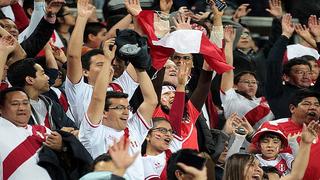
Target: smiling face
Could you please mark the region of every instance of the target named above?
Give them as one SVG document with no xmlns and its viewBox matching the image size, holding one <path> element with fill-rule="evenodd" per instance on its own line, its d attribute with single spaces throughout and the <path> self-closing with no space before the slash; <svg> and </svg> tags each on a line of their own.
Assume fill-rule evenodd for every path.
<svg viewBox="0 0 320 180">
<path fill-rule="evenodd" d="M 238 45 L 237 43 L 237 48 L 245 51 L 252 48 L 252 42 L 253 44 L 252 40 L 253 42 L 251 35 L 250 36 L 250 31 L 248 29 L 244 28 L 239 40 Z"/>
<path fill-rule="evenodd" d="M 154 126 L 150 131 L 150 132 L 147 137 L 147 146 L 151 147 L 154 151 L 161 153 L 169 148 L 169 146 L 173 138 L 172 132 L 172 128 L 169 122 L 168 122 L 164 120 L 162 121 L 156 122 Z"/>
<path fill-rule="evenodd" d="M 165 65 L 165 69 L 164 80 L 162 81 L 167 82 L 168 82 L 174 85 L 177 85 L 178 84 L 177 79 L 178 68 L 176 64 L 173 61 L 169 60 L 168 60 Z"/>
<path fill-rule="evenodd" d="M 128 110 L 129 103 L 127 98 L 112 98 L 111 97 L 110 102 L 109 110 L 104 112 L 104 116 L 108 119 L 108 122 L 110 122 L 108 126 L 117 130 L 124 130 L 127 126 L 127 121 L 129 117 L 129 108 Z"/>
<path fill-rule="evenodd" d="M 6 94 L 5 99 L 4 105 L 1 108 L 1 116 L 8 120 L 14 124 L 19 127 L 26 127 L 30 117 L 31 109 L 28 97 L 27 96 L 24 92 L 20 91 L 14 91 Z"/>
<path fill-rule="evenodd" d="M 312 74 L 311 70 L 309 66 L 304 64 L 299 64 L 301 65 L 295 65 L 291 68 L 289 76 L 285 76 L 285 81 L 289 82 L 291 84 L 302 88 L 306 88 L 310 87 L 312 78 Z"/>
<path fill-rule="evenodd" d="M 282 149 L 281 148 L 282 143 L 281 142 L 280 138 L 274 137 L 265 137 L 261 139 L 259 143 L 260 144 L 260 148 L 262 155 L 263 158 L 267 160 L 274 160 Z"/>
</svg>

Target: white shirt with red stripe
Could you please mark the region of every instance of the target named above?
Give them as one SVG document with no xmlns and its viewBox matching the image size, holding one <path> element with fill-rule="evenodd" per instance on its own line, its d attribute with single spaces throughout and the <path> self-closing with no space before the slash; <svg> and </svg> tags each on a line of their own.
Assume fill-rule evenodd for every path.
<svg viewBox="0 0 320 180">
<path fill-rule="evenodd" d="M 138 111 L 132 117 L 127 120 L 127 129 L 119 131 L 101 124 L 97 125 L 93 125 L 88 119 L 87 114 L 80 126 L 79 139 L 84 146 L 88 151 L 94 159 L 103 153 L 107 153 L 109 146 L 113 146 L 114 139 L 118 140 L 124 135 L 126 130 L 129 135 L 130 143 L 129 150 L 129 154 L 132 155 L 136 153 L 141 151 L 141 146 L 148 132 L 151 127 L 142 117 Z M 141 155 L 139 152 L 139 155 L 133 164 L 127 169 L 126 174 L 130 179 L 141 179 L 144 175 L 144 168 Z"/>
<path fill-rule="evenodd" d="M 292 155 L 289 153 L 279 153 L 276 159 L 274 160 L 266 160 L 262 158 L 262 154 L 256 154 L 257 159 L 260 161 L 260 165 L 263 166 L 271 166 L 276 167 L 281 174 L 282 176 L 287 175 L 290 173 L 292 167 L 292 163 L 294 159 L 293 155 Z"/>
<path fill-rule="evenodd" d="M 162 152 L 161 154 L 154 156 L 146 155 L 142 157 L 144 166 L 144 178 L 145 180 L 160 179 L 160 177 L 163 171 L 166 166 L 167 161 L 169 157 L 166 157 L 166 152 Z M 179 137 L 174 135 L 173 141 L 172 141 L 168 150 L 169 152 L 170 150 L 170 155 L 175 152 L 181 149 L 182 147 L 182 139 Z"/>
<path fill-rule="evenodd" d="M 27 125 L 27 127 L 18 127 L 9 121 L 1 117 L 0 118 L 0 179 L 19 179 L 28 180 L 39 179 L 44 180 L 51 179 L 49 175 L 46 170 L 38 165 L 38 152 L 42 149 L 42 144 L 45 140 L 46 134 L 51 132 L 49 129 L 43 126 L 35 126 Z M 37 143 L 35 139 L 38 139 Z"/>
<path fill-rule="evenodd" d="M 75 119 L 75 123 L 79 128 L 81 123 L 81 122 L 84 118 L 85 114 L 86 113 L 90 103 L 92 94 L 93 92 L 93 86 L 88 84 L 84 82 L 84 78 L 82 77 L 79 83 L 75 84 L 72 83 L 67 76 L 65 83 L 65 92 Z M 138 83 L 135 82 L 127 72 L 128 71 L 124 71 L 124 72 L 120 77 L 112 82 L 120 86 L 121 87 L 121 91 L 128 94 L 128 100 L 130 100 L 135 90 L 138 86 Z"/>
<path fill-rule="evenodd" d="M 224 114 L 226 118 L 230 117 L 232 113 L 236 112 L 242 118 L 244 115 L 253 127 L 255 129 L 256 129 L 264 122 L 269 121 L 274 119 L 274 116 L 270 109 L 269 105 L 264 97 L 256 98 L 252 98 L 254 99 L 250 100 L 239 94 L 235 92 L 236 91 L 232 88 L 224 92 L 220 91 L 220 95 L 222 103 L 224 110 Z"/>
</svg>

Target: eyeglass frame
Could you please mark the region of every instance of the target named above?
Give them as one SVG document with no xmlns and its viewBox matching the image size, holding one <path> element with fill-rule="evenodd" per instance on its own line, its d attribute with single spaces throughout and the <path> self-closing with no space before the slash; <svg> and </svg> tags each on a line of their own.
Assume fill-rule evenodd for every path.
<svg viewBox="0 0 320 180">
<path fill-rule="evenodd" d="M 174 55 L 172 58 L 172 60 L 191 60 L 194 58 L 191 56 L 182 56 Z M 178 57 L 178 58 L 177 59 L 177 57 Z M 187 57 L 189 58 L 186 58 Z"/>
<path fill-rule="evenodd" d="M 111 110 L 109 109 L 113 110 L 124 111 L 125 110 L 132 111 L 132 107 L 130 105 L 126 106 L 122 105 L 118 105 L 114 107 L 109 107 L 108 110 Z"/>
<path fill-rule="evenodd" d="M 176 132 L 172 129 L 167 129 L 163 127 L 159 127 L 157 128 L 152 128 L 151 131 L 158 131 L 163 134 L 167 135 L 168 133 L 168 132 L 172 135 Z"/>
</svg>

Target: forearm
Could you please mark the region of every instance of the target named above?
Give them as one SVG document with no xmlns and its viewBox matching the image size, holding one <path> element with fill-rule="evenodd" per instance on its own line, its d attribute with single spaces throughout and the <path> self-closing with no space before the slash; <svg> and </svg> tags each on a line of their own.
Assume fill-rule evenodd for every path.
<svg viewBox="0 0 320 180">
<path fill-rule="evenodd" d="M 11 5 L 12 10 L 15 15 L 15 24 L 16 24 L 19 31 L 20 32 L 22 32 L 29 24 L 29 19 L 26 15 L 23 9 L 19 4 L 20 3 L 15 3 Z"/>
<path fill-rule="evenodd" d="M 48 68 L 57 69 L 58 71 L 58 66 L 56 61 L 54 55 L 53 55 L 51 50 L 47 48 L 45 48 L 45 55 L 46 61 L 46 65 Z"/>
<path fill-rule="evenodd" d="M 200 112 L 204 103 L 206 99 L 210 88 L 213 72 L 214 71 L 209 71 L 201 70 L 200 76 L 198 81 L 197 86 L 190 99 L 190 100 L 197 110 Z"/>
<path fill-rule="evenodd" d="M 123 18 L 109 30 L 107 34 L 108 38 L 116 37 L 116 30 L 118 29 L 122 30 L 120 29 L 127 29 L 132 21 L 132 16 L 129 14 Z"/>
<path fill-rule="evenodd" d="M 148 75 L 145 70 L 136 69 L 136 70 L 138 81 L 140 85 L 141 90 L 144 100 L 144 102 L 149 104 L 155 108 L 157 104 L 157 96 L 152 83 Z"/>
<path fill-rule="evenodd" d="M 213 26 L 212 29 L 210 36 L 210 41 L 214 43 L 220 48 L 222 48 L 223 34 L 223 26 L 221 25 L 216 25 L 218 26 Z"/>
<path fill-rule="evenodd" d="M 239 152 L 242 145 L 245 139 L 245 136 L 237 134 L 235 134 L 235 138 L 233 143 L 228 151 L 226 158 L 227 159 L 232 155 Z"/>
<path fill-rule="evenodd" d="M 185 95 L 184 91 L 178 91 L 178 88 L 176 92 L 175 91 L 175 96 L 174 101 L 170 110 L 169 117 L 170 117 L 170 121 L 173 127 L 173 129 L 179 137 L 180 135 L 181 137 L 181 123 L 183 116 L 185 104 Z"/>
<path fill-rule="evenodd" d="M 7 59 L 8 54 L 6 53 L 4 53 L 0 52 L 0 80 L 1 82 L 4 77 L 3 76 L 4 69 Z"/>
<path fill-rule="evenodd" d="M 294 177 L 297 179 L 302 179 L 307 168 L 310 156 L 311 144 L 308 144 L 301 141 L 300 143 L 300 147 L 297 155 L 293 163 L 291 172 L 290 176 L 293 177 Z"/>
<path fill-rule="evenodd" d="M 225 92 L 233 87 L 234 82 L 233 77 L 234 79 L 234 74 L 233 70 L 229 70 L 231 71 L 224 72 L 222 75 L 221 84 L 221 90 Z M 226 44 L 224 50 L 226 58 L 226 63 L 232 66 L 233 66 L 233 43 L 229 42 L 226 42 Z"/>
</svg>

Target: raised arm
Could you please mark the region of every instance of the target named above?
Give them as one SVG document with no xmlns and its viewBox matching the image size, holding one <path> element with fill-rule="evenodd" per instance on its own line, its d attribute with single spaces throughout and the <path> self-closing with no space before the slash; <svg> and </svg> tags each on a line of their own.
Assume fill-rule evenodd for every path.
<svg viewBox="0 0 320 180">
<path fill-rule="evenodd" d="M 235 33 L 232 26 L 227 26 L 225 29 L 224 33 L 225 47 L 224 49 L 225 53 L 226 61 L 229 65 L 233 66 L 233 42 L 235 38 Z M 222 74 L 221 85 L 221 91 L 225 92 L 232 88 L 234 84 L 234 79 L 233 81 L 234 75 L 233 69 L 229 71 L 225 72 Z"/>
<path fill-rule="evenodd" d="M 82 76 L 81 52 L 81 51 L 83 43 L 83 37 L 85 26 L 89 17 L 90 17 L 94 10 L 94 5 L 93 7 L 90 3 L 89 5 L 89 0 L 78 0 L 77 7 L 78 15 L 75 26 L 70 39 L 68 47 L 68 52 L 67 57 L 68 61 L 67 66 L 67 76 L 70 81 L 74 84 L 78 83 L 80 80 Z"/>
<path fill-rule="evenodd" d="M 0 39 L 0 81 L 4 78 L 3 76 L 4 68 L 6 64 L 8 56 L 14 49 L 15 47 L 15 41 L 13 37 L 11 36 L 1 36 Z"/>
<path fill-rule="evenodd" d="M 320 20 L 318 20 L 317 16 L 313 15 L 311 15 L 308 20 L 308 25 L 310 29 L 310 31 L 313 36 L 314 37 L 317 44 L 317 48 L 319 53 L 320 51 Z"/>
<path fill-rule="evenodd" d="M 293 163 L 291 173 L 288 175 L 281 178 L 279 179 L 282 180 L 302 180 L 303 178 L 309 162 L 311 146 L 313 142 L 316 138 L 318 133 L 319 133 L 319 122 L 311 121 L 307 127 L 304 123 L 302 132 L 301 137 L 300 147 L 297 155 Z"/>
<path fill-rule="evenodd" d="M 106 94 L 106 90 L 108 86 L 108 85 L 112 80 L 113 74 L 113 70 L 111 70 L 111 62 L 115 55 L 116 46 L 112 46 L 112 51 L 108 48 L 115 44 L 114 43 L 114 38 L 113 38 L 104 42 L 103 50 L 106 58 L 106 60 L 103 65 L 101 70 L 98 75 L 96 80 L 92 96 L 87 112 L 88 118 L 92 124 L 96 125 L 100 123 L 102 115 L 103 115 L 105 102 Z"/>
<path fill-rule="evenodd" d="M 283 16 L 282 21 L 282 34 L 278 40 L 276 42 L 270 51 L 267 60 L 267 68 L 266 83 L 265 87 L 266 91 L 266 97 L 269 98 L 273 98 L 281 94 L 282 92 L 282 69 L 283 57 L 286 50 L 286 46 L 287 46 L 292 35 L 294 31 L 294 27 L 292 23 L 292 18 L 290 14 L 287 14 Z"/>
<path fill-rule="evenodd" d="M 117 23 L 113 26 L 112 27 L 107 33 L 107 38 L 111 38 L 116 36 L 116 30 L 118 29 L 122 30 L 120 29 L 127 29 L 132 21 L 132 15 L 130 14 L 128 14 Z"/>
</svg>

